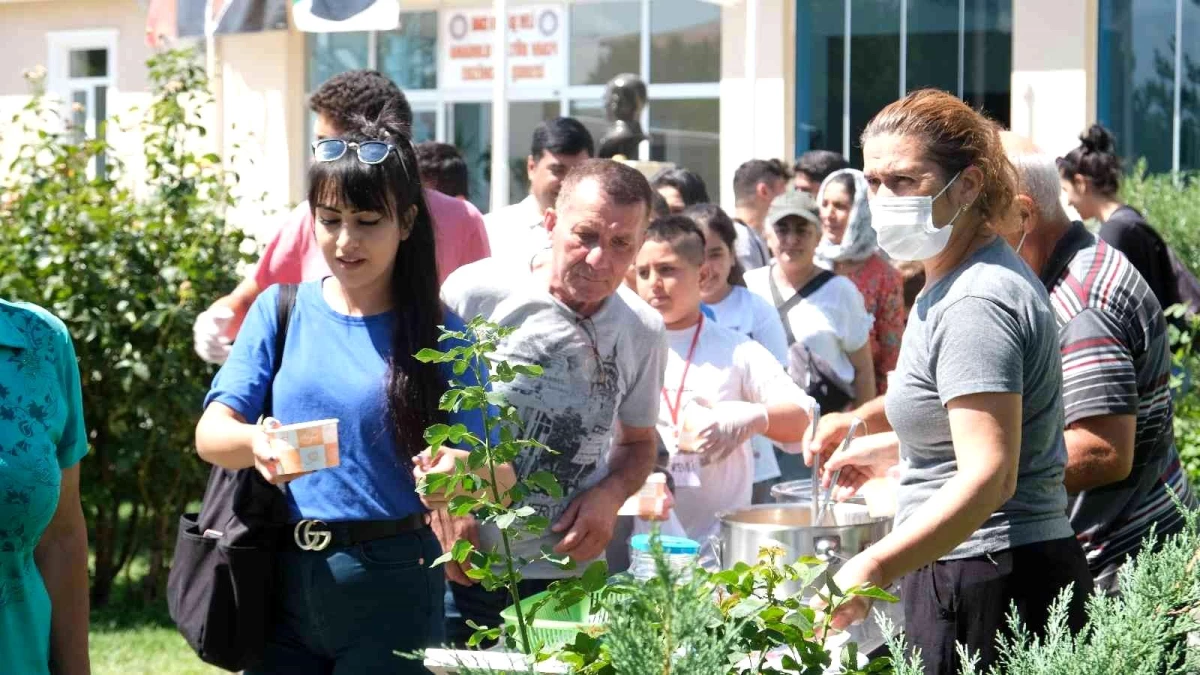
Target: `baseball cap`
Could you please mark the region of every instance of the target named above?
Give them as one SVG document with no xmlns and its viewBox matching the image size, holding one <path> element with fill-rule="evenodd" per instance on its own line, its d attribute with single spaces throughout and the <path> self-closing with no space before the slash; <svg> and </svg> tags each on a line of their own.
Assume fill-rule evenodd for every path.
<svg viewBox="0 0 1200 675">
<path fill-rule="evenodd" d="M 765 227 L 774 228 L 775 224 L 785 217 L 792 216 L 797 216 L 814 224 L 820 226 L 816 203 L 812 196 L 806 192 L 798 190 L 790 190 L 773 199 L 770 205 L 765 220 Z"/>
</svg>

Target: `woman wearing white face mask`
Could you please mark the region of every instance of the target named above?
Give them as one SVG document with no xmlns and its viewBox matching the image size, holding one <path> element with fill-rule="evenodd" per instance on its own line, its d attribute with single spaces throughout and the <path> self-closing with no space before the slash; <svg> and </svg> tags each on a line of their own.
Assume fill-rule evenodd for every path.
<svg viewBox="0 0 1200 675">
<path fill-rule="evenodd" d="M 956 640 L 980 657 L 982 669 L 996 661 L 996 635 L 1006 630 L 1005 615 L 1014 603 L 1026 626 L 1036 634 L 1044 629 L 1050 604 L 1064 587 L 1075 584 L 1068 622 L 1076 630 L 1083 622 L 1084 602 L 1092 587 L 1085 560 L 1065 515 L 1067 496 L 1062 482 L 1066 455 L 1062 432 L 1061 367 L 1055 322 L 1042 284 L 996 233 L 1006 229 L 1015 190 L 1015 174 L 992 124 L 950 94 L 924 89 L 886 107 L 863 132 L 864 172 L 870 185 L 872 220 L 881 248 L 894 259 L 922 261 L 927 281 L 910 314 L 897 367 L 887 393 L 887 414 L 898 441 L 869 453 L 834 454 L 826 471 L 842 468 L 840 482 L 848 493 L 898 459 L 904 459 L 895 529 L 841 568 L 835 580 L 842 587 L 869 582 L 883 586 L 899 580 L 909 641 L 921 650 L 927 673 L 959 673 Z M 867 603 L 855 601 L 839 611 L 834 624 L 841 626 L 865 616 Z"/>
</svg>

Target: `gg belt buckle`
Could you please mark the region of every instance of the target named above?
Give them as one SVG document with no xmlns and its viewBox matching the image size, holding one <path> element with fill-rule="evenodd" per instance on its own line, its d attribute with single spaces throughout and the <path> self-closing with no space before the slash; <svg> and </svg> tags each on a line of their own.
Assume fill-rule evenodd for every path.
<svg viewBox="0 0 1200 675">
<path fill-rule="evenodd" d="M 294 540 L 299 549 L 306 551 L 321 551 L 328 547 L 332 540 L 332 532 L 327 529 L 327 524 L 320 520 L 312 519 L 298 521 L 294 529 Z"/>
</svg>

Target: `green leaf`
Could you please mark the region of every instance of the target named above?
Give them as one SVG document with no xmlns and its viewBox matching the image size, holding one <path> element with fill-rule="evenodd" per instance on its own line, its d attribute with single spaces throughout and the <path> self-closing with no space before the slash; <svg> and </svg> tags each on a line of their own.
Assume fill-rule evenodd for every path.
<svg viewBox="0 0 1200 675">
<path fill-rule="evenodd" d="M 543 534 L 549 531 L 551 523 L 550 519 L 544 516 L 534 515 L 527 518 L 525 522 L 525 530 L 532 534 Z"/>
<path fill-rule="evenodd" d="M 462 424 L 455 424 L 448 428 L 446 434 L 449 441 L 454 444 L 460 443 L 468 432 L 468 430 L 466 426 Z"/>
<path fill-rule="evenodd" d="M 543 375 L 544 370 L 541 366 L 535 365 L 514 365 L 512 368 L 514 372 L 530 377 L 539 377 Z"/>
<path fill-rule="evenodd" d="M 827 587 L 833 596 L 842 596 L 844 595 L 843 591 L 839 588 L 835 582 L 832 574 L 826 574 L 826 581 Z"/>
<path fill-rule="evenodd" d="M 790 612 L 783 618 L 783 623 L 797 627 L 807 634 L 812 632 L 814 628 L 815 611 L 807 607 Z"/>
<path fill-rule="evenodd" d="M 563 492 L 560 485 L 552 472 L 548 471 L 536 471 L 529 475 L 525 480 L 526 483 L 535 487 L 551 497 L 558 499 L 562 498 Z"/>
<path fill-rule="evenodd" d="M 447 354 L 437 350 L 429 348 L 423 348 L 413 357 L 423 363 L 439 363 L 447 361 Z"/>
<path fill-rule="evenodd" d="M 509 529 L 513 524 L 517 517 L 515 512 L 509 511 L 500 514 L 495 518 L 494 522 L 498 529 L 503 530 Z"/>
<path fill-rule="evenodd" d="M 432 447 L 439 447 L 445 443 L 449 435 L 449 426 L 445 424 L 434 424 L 427 428 L 424 434 L 425 441 Z"/>
<path fill-rule="evenodd" d="M 608 575 L 608 570 L 606 562 L 602 560 L 597 560 L 588 566 L 581 578 L 582 583 L 585 590 L 590 593 L 597 592 L 605 586 Z"/>
<path fill-rule="evenodd" d="M 420 493 L 426 495 L 436 495 L 445 493 L 451 482 L 452 477 L 444 474 L 430 474 L 425 476 L 418 486 Z"/>
<path fill-rule="evenodd" d="M 853 596 L 863 597 L 888 602 L 898 602 L 899 598 L 876 586 L 869 586 L 860 588 L 856 587 L 849 590 L 846 595 Z"/>
<path fill-rule="evenodd" d="M 462 517 L 470 514 L 477 507 L 479 502 L 475 497 L 468 495 L 458 495 L 451 499 L 447 509 L 451 515 L 458 517 Z"/>
<path fill-rule="evenodd" d="M 453 559 L 452 553 L 444 553 L 433 561 L 430 566 L 431 568 L 440 566 L 448 562 Z"/>
<path fill-rule="evenodd" d="M 463 539 L 455 541 L 450 554 L 454 560 L 460 563 L 465 562 L 474 550 L 474 546 L 470 541 Z"/>
</svg>

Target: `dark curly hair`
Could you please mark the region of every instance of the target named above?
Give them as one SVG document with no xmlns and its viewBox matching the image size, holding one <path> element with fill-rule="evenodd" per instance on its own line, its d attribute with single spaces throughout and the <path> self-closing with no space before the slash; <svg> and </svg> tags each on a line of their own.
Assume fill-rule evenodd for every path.
<svg viewBox="0 0 1200 675">
<path fill-rule="evenodd" d="M 357 210 L 380 212 L 401 227 L 413 206 L 416 214 L 409 222 L 411 232 L 397 249 L 391 284 L 394 326 L 386 387 L 388 407 L 401 460 L 406 463 L 425 447 L 423 430 L 442 419 L 438 406 L 447 386 L 436 365 L 420 363 L 412 356 L 423 348 L 437 348 L 443 316 L 437 274 L 433 220 L 424 198 L 418 171 L 418 163 L 407 125 L 396 114 L 386 111 L 378 118 L 353 117 L 339 138 L 352 142 L 379 140 L 395 146 L 384 161 L 373 165 L 360 162 L 355 151 L 349 151 L 335 161 L 311 163 L 308 172 L 308 203 L 314 212 L 318 205 L 347 205 Z"/>
<path fill-rule="evenodd" d="M 352 70 L 332 77 L 319 86 L 309 97 L 309 107 L 313 112 L 326 117 L 340 129 L 347 129 L 363 119 L 377 120 L 387 109 L 408 132 L 411 127 L 413 115 L 407 99 L 397 85 L 380 72 L 373 70 Z"/>
<path fill-rule="evenodd" d="M 1121 173 L 1121 159 L 1116 153 L 1114 134 L 1099 124 L 1093 124 L 1088 131 L 1080 136 L 1081 145 L 1056 161 L 1060 175 L 1067 180 L 1071 180 L 1077 175 L 1081 175 L 1088 179 L 1098 192 L 1106 196 L 1114 195 L 1118 191 Z"/>
<path fill-rule="evenodd" d="M 439 192 L 449 196 L 469 198 L 469 177 L 468 168 L 462 155 L 456 147 L 450 144 L 433 141 L 426 141 L 416 145 L 416 154 L 423 182 Z"/>
</svg>

